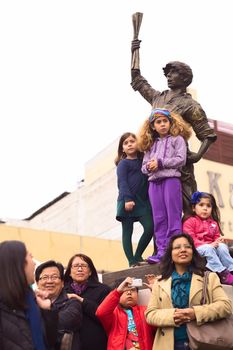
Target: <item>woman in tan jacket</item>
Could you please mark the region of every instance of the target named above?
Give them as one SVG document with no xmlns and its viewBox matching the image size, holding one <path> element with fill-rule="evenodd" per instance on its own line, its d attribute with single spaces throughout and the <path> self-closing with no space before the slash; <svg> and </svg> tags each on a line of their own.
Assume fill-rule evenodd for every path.
<svg viewBox="0 0 233 350">
<path fill-rule="evenodd" d="M 211 321 L 229 316 L 232 312 L 232 306 L 221 285 L 217 273 L 209 273 L 208 292 L 208 304 L 204 305 L 200 305 L 202 293 L 204 269 L 205 263 L 198 253 L 190 235 L 182 233 L 172 237 L 161 262 L 161 277 L 154 283 L 149 303 L 145 313 L 147 323 L 158 326 L 153 346 L 153 350 L 189 350 L 188 339 L 186 328 L 186 323 L 196 319 L 198 326 L 206 322 Z"/>
</svg>

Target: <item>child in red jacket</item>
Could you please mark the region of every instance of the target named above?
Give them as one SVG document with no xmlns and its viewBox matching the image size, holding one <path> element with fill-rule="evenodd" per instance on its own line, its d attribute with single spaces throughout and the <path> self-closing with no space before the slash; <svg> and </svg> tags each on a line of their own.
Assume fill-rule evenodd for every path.
<svg viewBox="0 0 233 350">
<path fill-rule="evenodd" d="M 138 305 L 138 289 L 134 287 L 131 287 L 133 279 L 131 277 L 127 277 L 118 287 L 111 292 L 109 294 L 97 308 L 96 315 L 100 320 L 108 336 L 107 350 L 131 350 L 135 349 L 146 350 L 151 350 L 152 348 L 155 332 L 155 328 L 147 324 L 144 313 L 146 306 Z"/>
<path fill-rule="evenodd" d="M 209 193 L 201 192 L 198 191 L 193 193 L 191 201 L 192 208 L 192 214 L 188 218 L 184 218 L 183 227 L 183 232 L 190 234 L 192 236 L 195 245 L 200 255 L 205 257 L 207 261 L 207 268 L 212 271 L 217 272 L 222 283 L 230 285 L 233 285 L 233 259 L 230 255 L 229 250 L 226 244 L 224 244 L 224 238 L 220 236 L 221 229 L 220 226 L 220 213 L 213 195 Z"/>
</svg>

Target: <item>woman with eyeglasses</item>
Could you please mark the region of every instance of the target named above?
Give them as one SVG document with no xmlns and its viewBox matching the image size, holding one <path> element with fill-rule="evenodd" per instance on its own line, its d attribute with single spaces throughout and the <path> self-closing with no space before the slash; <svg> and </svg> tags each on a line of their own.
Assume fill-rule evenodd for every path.
<svg viewBox="0 0 233 350">
<path fill-rule="evenodd" d="M 34 275 L 35 265 L 31 253 L 28 252 L 24 243 L 20 241 L 11 240 L 13 241 L 3 241 L 0 245 L 0 350 L 54 350 L 57 334 L 57 312 L 51 310 L 51 302 L 42 291 L 34 293 L 31 286 L 34 282 Z"/>
<path fill-rule="evenodd" d="M 219 278 L 216 273 L 211 272 L 209 275 L 208 286 L 208 304 L 200 306 L 203 287 L 203 279 L 206 261 L 199 255 L 196 249 L 192 238 L 189 234 L 181 233 L 171 238 L 160 265 L 161 277 L 153 284 L 152 293 L 145 313 L 147 323 L 158 326 L 153 346 L 153 350 L 189 350 L 188 339 L 186 328 L 186 324 L 192 320 L 196 320 L 197 324 L 200 325 L 206 322 L 230 316 L 232 312 L 232 307 L 231 302 L 225 293 L 220 283 Z"/>
<path fill-rule="evenodd" d="M 64 278 L 65 284 L 65 289 L 71 299 L 73 296 L 81 302 L 83 314 L 83 320 L 80 332 L 80 338 L 82 350 L 105 350 L 107 347 L 107 336 L 99 320 L 95 315 L 98 306 L 108 294 L 111 290 L 109 286 L 99 282 L 96 269 L 90 257 L 83 254 L 76 254 L 69 260 Z"/>
</svg>

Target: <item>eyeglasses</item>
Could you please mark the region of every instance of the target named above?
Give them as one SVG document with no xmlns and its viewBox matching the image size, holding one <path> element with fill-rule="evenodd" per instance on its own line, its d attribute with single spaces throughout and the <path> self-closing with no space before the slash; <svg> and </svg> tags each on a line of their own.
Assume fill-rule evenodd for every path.
<svg viewBox="0 0 233 350">
<path fill-rule="evenodd" d="M 89 267 L 88 264 L 82 263 L 78 263 L 80 264 L 74 264 L 70 267 L 73 269 L 79 269 L 77 268 L 87 269 Z"/>
<path fill-rule="evenodd" d="M 50 275 L 52 276 L 48 275 L 44 275 L 40 277 L 39 280 L 46 281 L 48 281 L 50 279 L 51 281 L 55 281 L 62 278 L 59 277 L 61 276 L 55 275 Z"/>
<path fill-rule="evenodd" d="M 192 246 L 188 244 L 185 244 L 183 245 L 180 244 L 175 246 L 171 249 L 173 250 L 188 249 L 192 249 Z"/>
</svg>

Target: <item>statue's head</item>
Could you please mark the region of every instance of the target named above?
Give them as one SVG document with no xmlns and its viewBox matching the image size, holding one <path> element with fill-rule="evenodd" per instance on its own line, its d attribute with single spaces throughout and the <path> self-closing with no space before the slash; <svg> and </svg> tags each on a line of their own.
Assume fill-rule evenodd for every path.
<svg viewBox="0 0 233 350">
<path fill-rule="evenodd" d="M 167 63 L 165 67 L 163 68 L 164 74 L 167 78 L 167 75 L 171 69 L 173 69 L 177 71 L 183 79 L 186 87 L 190 85 L 192 81 L 193 77 L 193 74 L 191 69 L 187 64 L 177 61 L 173 61 L 168 63 Z"/>
</svg>

